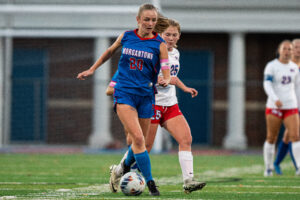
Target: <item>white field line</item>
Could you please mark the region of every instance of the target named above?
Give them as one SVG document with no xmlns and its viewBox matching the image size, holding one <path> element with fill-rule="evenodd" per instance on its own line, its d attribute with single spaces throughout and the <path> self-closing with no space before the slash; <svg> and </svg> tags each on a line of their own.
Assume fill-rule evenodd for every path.
<svg viewBox="0 0 300 200">
<path fill-rule="evenodd" d="M 28 198 L 37 200 L 44 199 L 71 199 L 81 197 L 83 200 L 85 197 L 92 198 L 92 196 L 98 195 L 110 192 L 108 184 L 102 184 L 100 185 L 96 185 L 85 187 L 81 187 L 69 189 L 62 188 L 55 190 L 49 190 L 48 192 L 38 193 L 34 193 L 22 196 L 21 199 Z M 200 173 L 196 173 L 195 176 L 197 179 L 200 178 L 203 180 L 207 180 L 215 178 L 239 177 L 239 176 L 247 174 L 255 174 L 259 173 L 263 175 L 264 165 L 253 165 L 248 167 L 239 167 L 229 168 L 219 171 L 210 170 Z M 170 177 L 163 177 L 156 179 L 159 185 L 174 185 L 182 183 L 182 178 L 181 174 L 176 176 Z M 0 200 L 9 199 L 15 199 L 15 196 L 8 196 L 4 197 L 0 197 Z M 283 186 L 260 186 L 263 188 L 269 187 L 280 188 L 288 188 Z M 282 169 L 292 166 L 289 164 L 285 163 L 281 165 Z M 121 198 L 119 197 L 115 198 L 104 198 L 107 199 L 130 199 L 129 197 L 125 197 Z M 45 182 L 34 182 L 31 184 L 48 184 Z M 13 182 L 13 184 L 29 184 L 24 182 Z M 282 194 L 279 192 L 267 192 L 273 194 Z M 261 192 L 238 192 L 241 193 L 259 193 Z M 76 185 L 88 185 L 85 183 L 80 183 Z M 296 186 L 290 186 L 289 188 L 300 188 Z M 247 186 L 243 185 L 243 187 L 256 187 L 249 185 Z M 300 190 L 299 193 L 293 192 L 288 194 L 299 194 Z M 224 186 L 227 187 L 240 187 L 238 186 Z M 175 192 L 183 192 L 180 190 L 176 190 Z M 0 182 L 0 184 L 4 184 L 7 182 Z M 148 199 L 158 199 L 153 197 Z M 217 187 L 215 186 L 209 186 L 212 187 Z M 176 200 L 182 200 L 180 199 L 175 199 Z M 223 185 L 219 187 L 224 187 Z"/>
<path fill-rule="evenodd" d="M 132 198 L 128 197 L 114 197 L 116 198 L 112 197 L 110 198 L 105 198 L 105 200 L 114 199 L 131 199 L 131 200 L 135 198 L 136 197 L 130 197 Z M 168 198 L 164 197 L 163 199 L 178 200 L 189 200 L 187 199 L 176 198 L 172 197 Z M 150 198 L 147 198 L 143 197 L 143 199 L 145 199 L 149 200 L 147 199 L 151 200 L 162 199 L 160 198 L 152 198 L 154 197 Z M 204 199 L 196 199 L 199 200 L 204 200 Z M 205 200 L 209 200 L 210 199 L 206 199 Z"/>
<path fill-rule="evenodd" d="M 0 185 L 22 185 L 26 184 L 27 186 L 27 184 L 34 185 L 48 185 L 50 184 L 55 185 L 55 183 L 43 182 L 0 182 Z M 70 185 L 90 185 L 87 183 L 69 183 Z M 64 183 L 67 185 L 68 183 Z"/>
<path fill-rule="evenodd" d="M 0 200 L 7 200 L 12 199 L 16 199 L 16 196 L 2 196 L 1 198 L 0 196 Z"/>
<path fill-rule="evenodd" d="M 276 194 L 274 195 L 279 194 L 287 194 L 287 192 L 258 192 L 246 191 L 244 192 L 235 192 L 238 194 Z M 297 197 L 300 193 L 300 190 L 299 192 L 288 192 L 288 195 L 297 195 Z M 234 192 L 228 191 L 222 191 L 222 193 L 232 193 Z"/>
<path fill-rule="evenodd" d="M 237 177 L 241 175 L 248 174 L 252 174 L 260 172 L 263 173 L 264 167 L 261 165 L 251 165 L 253 166 L 246 167 L 242 167 L 230 168 L 224 169 L 220 171 L 211 170 L 205 171 L 201 173 L 196 173 L 195 176 L 196 179 L 205 180 L 203 181 L 213 178 L 222 178 L 233 177 Z M 164 177 L 157 179 L 158 185 L 177 184 L 183 183 L 182 177 L 181 173 L 180 175 L 171 177 Z"/>
<path fill-rule="evenodd" d="M 272 188 L 289 189 L 300 189 L 300 186 L 272 186 L 268 185 L 270 186 L 264 185 L 211 185 L 208 187 L 223 188 Z M 299 191 L 300 193 L 300 190 Z"/>
</svg>

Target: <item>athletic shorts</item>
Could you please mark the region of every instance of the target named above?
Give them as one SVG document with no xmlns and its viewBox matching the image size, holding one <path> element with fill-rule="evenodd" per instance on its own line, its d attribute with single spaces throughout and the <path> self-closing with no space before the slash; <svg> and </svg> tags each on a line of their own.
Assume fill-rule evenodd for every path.
<svg viewBox="0 0 300 200">
<path fill-rule="evenodd" d="M 265 114 L 268 115 L 270 114 L 276 116 L 281 119 L 284 119 L 289 116 L 294 114 L 298 114 L 299 113 L 297 108 L 293 109 L 278 109 L 270 108 L 266 108 Z"/>
<path fill-rule="evenodd" d="M 158 123 L 162 126 L 164 122 L 168 120 L 177 116 L 182 115 L 182 113 L 179 108 L 178 104 L 176 104 L 172 106 L 161 106 L 155 105 L 155 109 L 154 114 L 151 119 L 151 123 L 154 124 L 158 124 Z"/>
<path fill-rule="evenodd" d="M 122 91 L 117 89 L 115 89 L 114 94 L 114 109 L 116 112 L 116 104 L 124 104 L 129 105 L 136 109 L 138 114 L 138 117 L 141 118 L 150 118 L 153 116 L 154 112 L 153 100 L 153 96 L 140 96 Z"/>
</svg>

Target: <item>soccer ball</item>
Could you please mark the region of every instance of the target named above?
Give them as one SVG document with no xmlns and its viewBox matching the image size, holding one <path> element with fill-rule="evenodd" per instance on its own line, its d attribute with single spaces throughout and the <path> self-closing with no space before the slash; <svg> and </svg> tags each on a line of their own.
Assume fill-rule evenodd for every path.
<svg viewBox="0 0 300 200">
<path fill-rule="evenodd" d="M 120 181 L 120 187 L 122 191 L 125 195 L 132 196 L 137 196 L 141 194 L 144 191 L 145 187 L 145 181 L 144 179 L 139 173 L 135 172 L 129 172 L 122 176 L 122 177 Z"/>
</svg>

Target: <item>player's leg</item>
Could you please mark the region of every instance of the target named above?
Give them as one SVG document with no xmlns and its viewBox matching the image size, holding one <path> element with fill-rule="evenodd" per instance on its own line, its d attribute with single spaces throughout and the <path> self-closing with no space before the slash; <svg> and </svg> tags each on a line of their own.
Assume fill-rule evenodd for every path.
<svg viewBox="0 0 300 200">
<path fill-rule="evenodd" d="M 138 114 L 135 108 L 125 104 L 118 104 L 117 106 L 118 112 L 117 112 L 120 119 L 122 123 L 128 132 L 129 135 L 132 141 L 132 145 L 129 148 L 127 158 L 125 159 L 125 163 L 126 167 L 130 167 L 130 165 L 134 162 L 134 158 L 133 154 L 136 153 L 140 153 L 145 151 L 145 143 L 143 131 L 143 128 L 145 129 L 145 127 L 141 127 L 139 117 L 138 119 Z M 148 121 L 148 125 L 149 127 L 150 120 L 149 118 Z"/>
<path fill-rule="evenodd" d="M 267 133 L 267 137 L 263 147 L 263 152 L 265 168 L 264 176 L 272 176 L 272 172 L 274 159 L 275 151 L 275 143 L 277 139 L 279 131 L 281 126 L 282 120 L 281 118 L 272 114 L 268 114 L 266 115 Z"/>
<path fill-rule="evenodd" d="M 157 132 L 158 126 L 161 122 L 163 115 L 163 113 L 164 107 L 162 106 L 155 105 L 154 113 L 152 117 L 151 118 L 151 122 L 150 129 L 146 138 L 146 147 L 149 154 L 153 146 Z"/>
<path fill-rule="evenodd" d="M 118 165 L 111 165 L 110 168 L 110 174 L 114 174 L 114 176 L 111 176 L 112 180 L 109 182 L 117 182 L 113 179 L 117 179 L 127 170 L 124 170 L 124 164 L 126 157 L 127 159 L 128 153 L 130 151 L 126 151 Z M 129 149 L 132 143 L 132 141 L 128 132 L 124 126 L 124 131 L 126 138 L 126 142 L 128 146 Z M 110 188 L 112 192 L 117 192 L 117 188 L 112 187 L 117 184 L 110 184 Z M 133 153 L 132 156 L 130 157 L 133 157 Z"/>
<path fill-rule="evenodd" d="M 130 136 L 126 128 L 124 126 L 124 131 L 126 138 L 126 142 L 129 147 L 132 143 L 131 137 Z"/>
<path fill-rule="evenodd" d="M 297 169 L 299 169 L 295 160 L 295 159 L 292 148 L 292 142 L 289 142 L 288 145 L 289 153 L 292 161 L 295 168 L 296 172 L 300 173 L 300 171 Z M 300 175 L 300 174 L 296 174 L 299 175 Z"/>
<path fill-rule="evenodd" d="M 177 142 L 178 142 L 179 146 L 179 150 L 178 154 L 179 158 L 179 162 L 181 167 L 183 177 L 184 185 L 184 189 L 186 193 L 189 193 L 193 191 L 202 189 L 206 184 L 205 182 L 199 182 L 194 180 L 193 161 L 193 156 L 191 150 L 192 138 L 190 128 L 186 120 L 183 115 L 179 115 L 177 116 L 172 118 L 165 121 L 163 125 L 170 133 Z"/>
<path fill-rule="evenodd" d="M 139 124 L 138 115 L 136 109 L 129 105 L 125 104 L 117 104 L 117 113 L 126 131 L 131 139 L 132 143 L 127 152 L 127 155 L 125 159 L 122 159 L 120 164 L 118 165 L 112 165 L 110 169 L 111 174 L 110 179 L 110 187 L 112 192 L 117 192 L 119 186 L 119 182 L 122 175 L 130 171 L 130 167 L 131 165 L 135 160 L 133 151 L 132 146 L 138 151 L 143 151 L 142 146 L 144 143 L 144 139 L 143 135 L 142 130 Z"/>
<path fill-rule="evenodd" d="M 298 114 L 294 114 L 289 116 L 284 119 L 284 123 L 289 132 L 289 138 L 292 144 L 291 144 L 295 162 L 298 168 L 300 167 L 300 150 L 299 125 L 299 116 Z M 297 169 L 296 174 L 299 175 L 300 175 L 300 173 Z"/>
<path fill-rule="evenodd" d="M 296 170 L 296 175 L 300 175 L 300 171 L 295 160 L 295 159 L 292 148 L 292 143 L 290 139 L 289 140 L 289 153 L 294 166 Z M 300 121 L 299 123 L 299 131 L 300 129 Z"/>
<path fill-rule="evenodd" d="M 154 124 L 156 123 L 152 123 L 151 122 L 150 129 L 146 138 L 146 148 L 149 153 L 150 153 L 151 149 L 152 149 L 155 139 L 159 123 L 158 125 L 158 123 Z"/>
<path fill-rule="evenodd" d="M 145 140 L 143 140 L 143 147 L 144 147 L 143 151 L 136 152 L 134 149 L 134 156 L 138 167 L 142 173 L 146 181 L 149 191 L 150 195 L 157 196 L 161 195 L 160 194 L 154 181 L 152 177 L 151 166 L 150 158 L 147 150 L 146 149 Z M 153 99 L 154 98 L 150 97 L 139 98 L 138 114 L 140 127 L 141 127 L 143 134 L 144 137 L 147 137 L 148 134 L 150 129 L 151 119 L 154 113 L 154 108 L 152 105 Z"/>
<path fill-rule="evenodd" d="M 278 146 L 278 148 L 276 158 L 274 164 L 274 169 L 277 175 L 282 175 L 282 170 L 281 172 L 280 164 L 285 157 L 287 153 L 289 150 L 289 144 L 288 131 L 286 128 L 283 137 L 283 138 L 280 142 Z"/>
</svg>

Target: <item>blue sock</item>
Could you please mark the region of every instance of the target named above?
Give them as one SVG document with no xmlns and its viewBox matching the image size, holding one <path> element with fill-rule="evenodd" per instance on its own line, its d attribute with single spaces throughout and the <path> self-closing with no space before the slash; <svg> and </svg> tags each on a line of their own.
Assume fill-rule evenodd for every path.
<svg viewBox="0 0 300 200">
<path fill-rule="evenodd" d="M 294 165 L 295 169 L 298 170 L 298 169 L 295 159 L 293 155 L 292 148 L 292 142 L 290 142 L 288 143 L 288 147 L 290 155 L 290 156 Z"/>
<path fill-rule="evenodd" d="M 151 180 L 153 180 L 151 172 L 151 166 L 150 159 L 149 155 L 147 151 L 144 151 L 146 152 L 135 154 L 134 155 L 135 159 L 139 169 L 140 169 L 143 175 L 147 182 Z"/>
<path fill-rule="evenodd" d="M 281 140 L 278 146 L 278 150 L 275 162 L 274 163 L 275 165 L 279 165 L 282 161 L 286 155 L 288 151 L 289 144 L 286 144 L 282 141 Z"/>
<path fill-rule="evenodd" d="M 126 158 L 125 161 L 125 166 L 130 167 L 132 163 L 133 164 L 135 160 L 134 154 L 132 150 L 131 145 L 128 149 L 128 153 Z"/>
<path fill-rule="evenodd" d="M 131 169 L 135 170 L 136 168 L 140 173 L 141 171 L 138 167 L 137 162 L 136 164 L 136 161 L 134 165 L 132 165 Z"/>
</svg>

